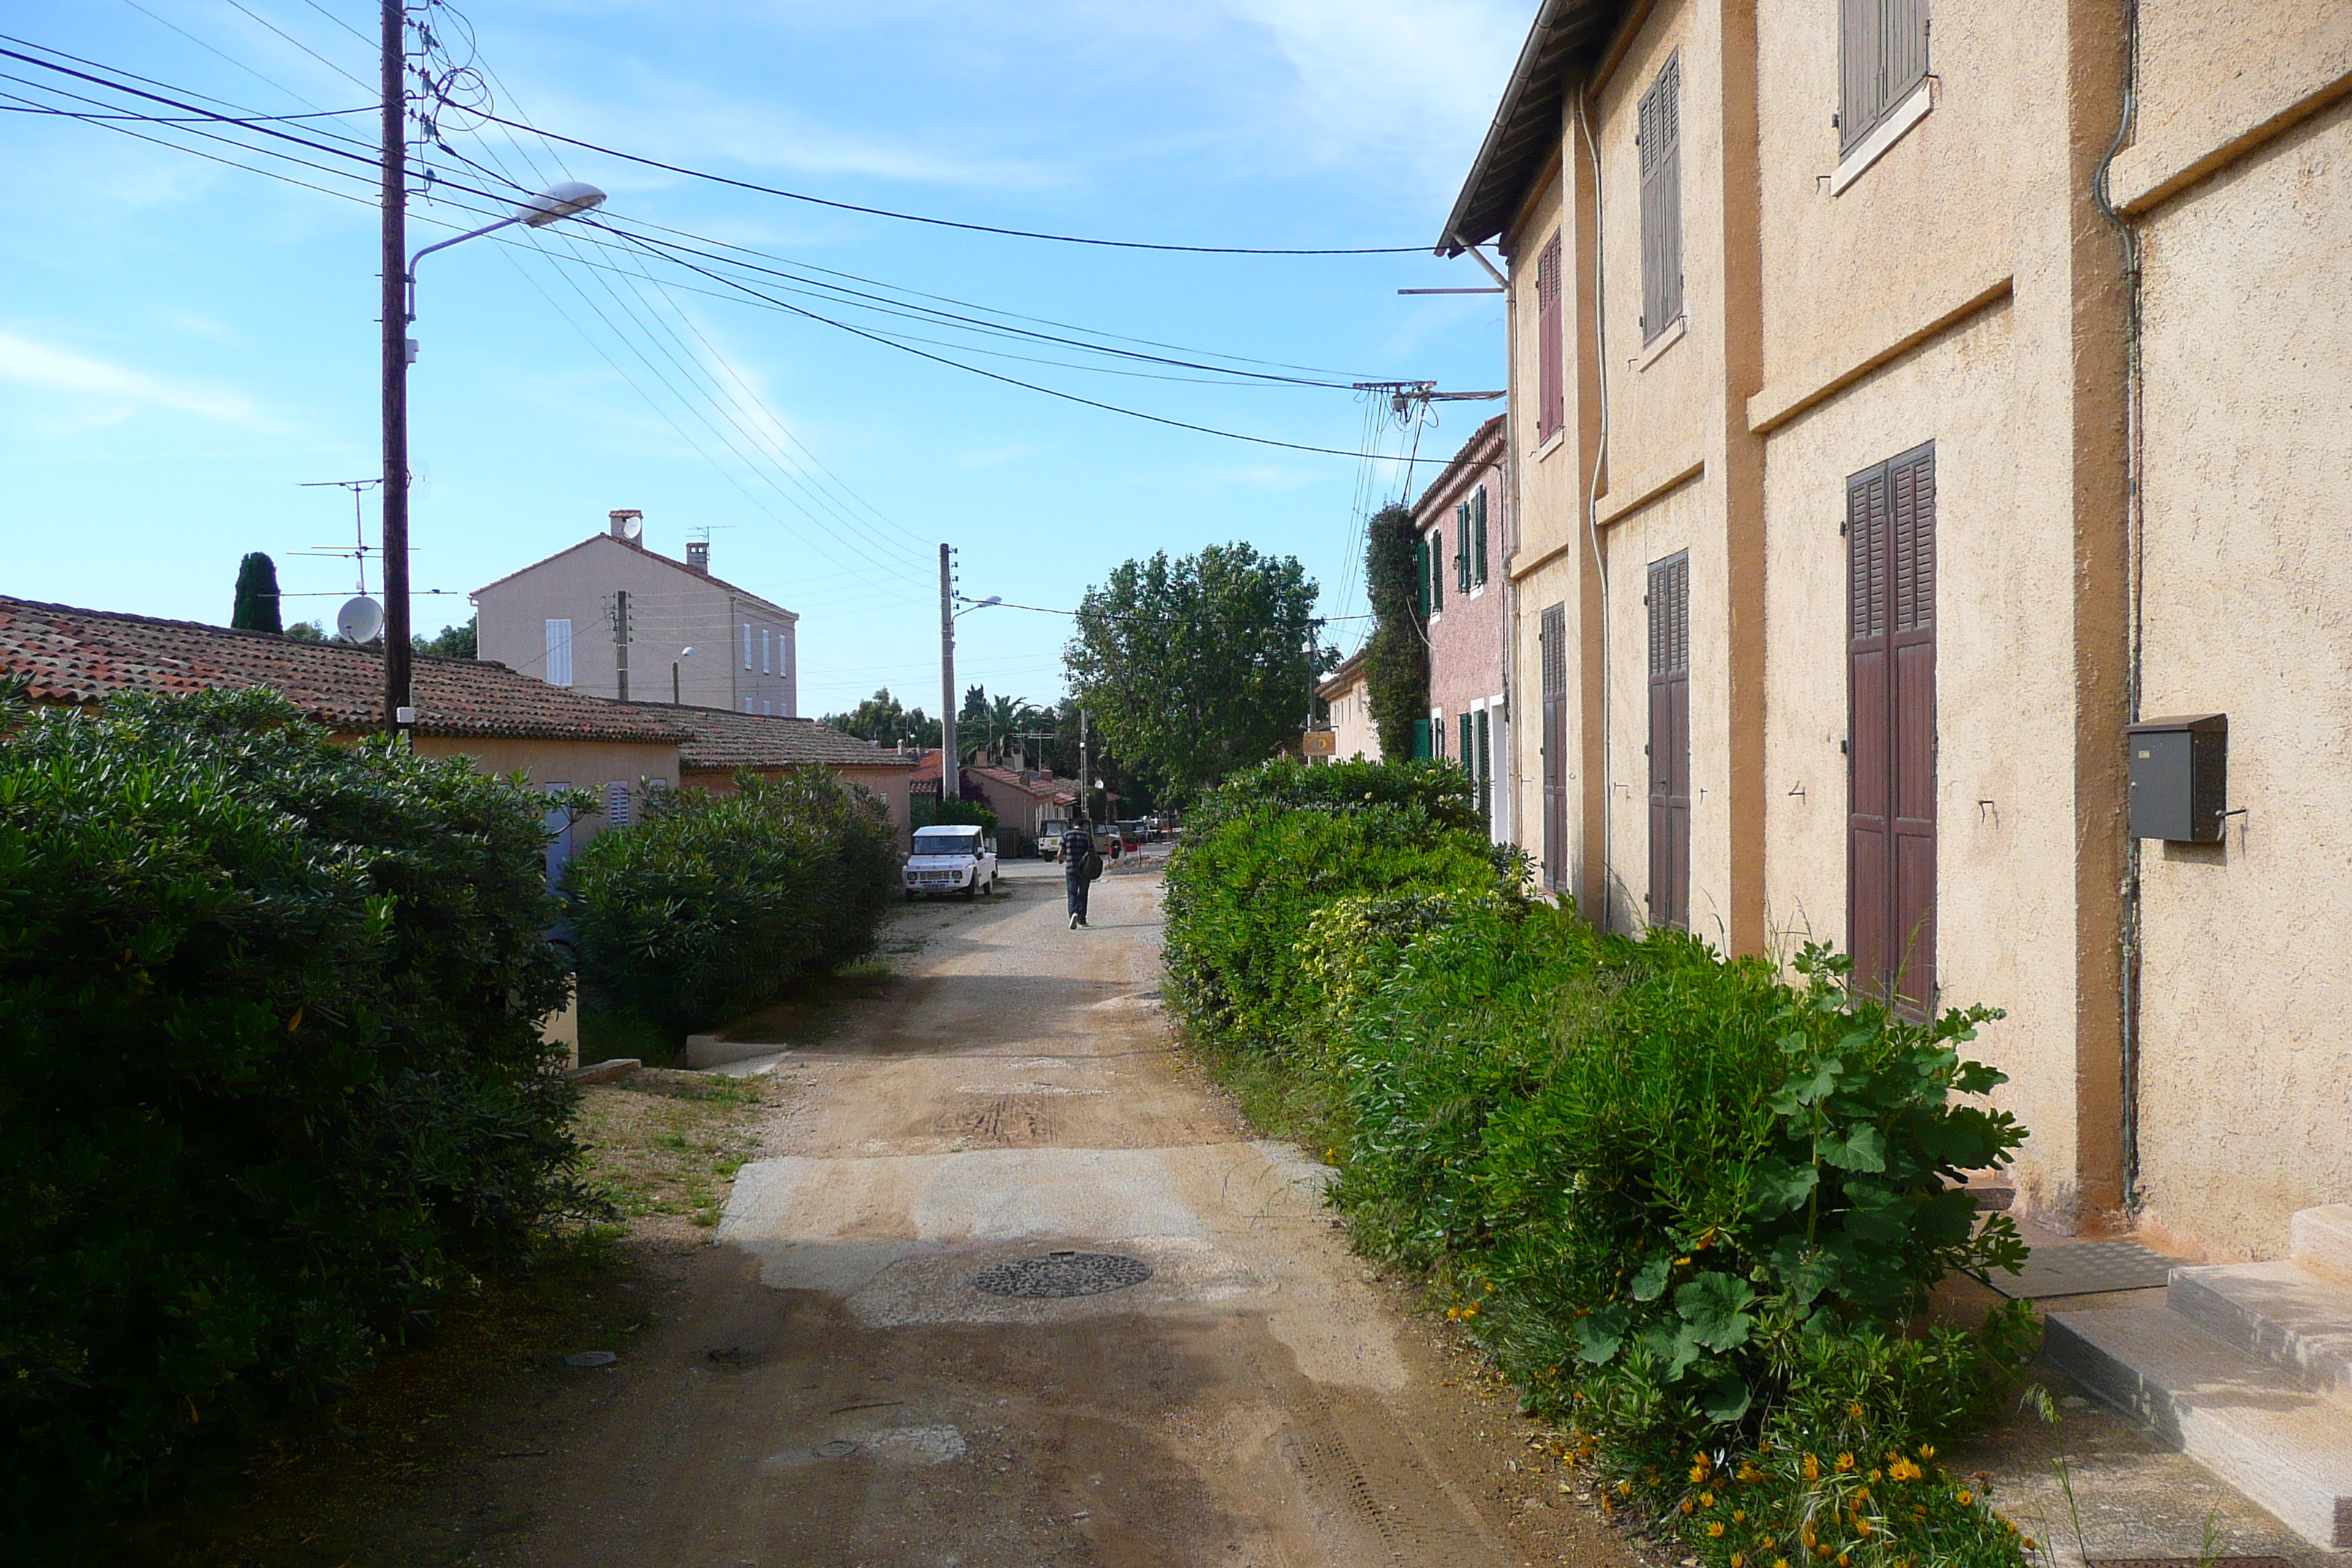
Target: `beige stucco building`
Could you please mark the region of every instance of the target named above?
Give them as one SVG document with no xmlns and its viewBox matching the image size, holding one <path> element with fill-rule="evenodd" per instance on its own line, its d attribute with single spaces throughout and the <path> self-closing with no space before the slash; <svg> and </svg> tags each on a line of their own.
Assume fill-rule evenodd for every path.
<svg viewBox="0 0 2352 1568">
<path fill-rule="evenodd" d="M 1520 841 L 1596 921 L 1685 924 L 1730 952 L 1787 952 L 1809 937 L 1833 942 L 1916 1004 L 1984 1001 L 2008 1009 L 1977 1047 L 2012 1078 L 2002 1097 L 2033 1132 L 2018 1172 L 2021 1206 L 2060 1226 L 2135 1224 L 2214 1257 L 2276 1256 L 2293 1212 L 2352 1195 L 2352 977 L 2314 958 L 2352 903 L 2352 834 L 2340 801 L 2352 716 L 2352 555 L 2333 547 L 2352 494 L 2352 425 L 2341 369 L 2352 357 L 2352 5 L 2225 0 L 2065 0 L 2027 14 L 1992 0 L 1547 0 L 1440 247 L 1495 244 L 1507 262 L 1510 384 L 1507 475 L 1515 521 L 1511 778 Z M 2132 837 L 2127 724 L 2169 714 L 2227 714 L 2226 839 L 2192 843 Z"/>
<path fill-rule="evenodd" d="M 641 513 L 625 510 L 610 512 L 607 531 L 474 591 L 479 656 L 585 695 L 725 709 L 763 716 L 795 716 L 797 686 L 796 614 L 710 574 L 708 542 L 689 542 L 682 562 L 645 546 Z"/>
<path fill-rule="evenodd" d="M 1382 754 L 1379 735 L 1370 712 L 1364 652 L 1360 650 L 1344 660 L 1318 686 L 1318 694 L 1326 704 L 1328 726 L 1333 735 L 1332 761 L 1381 761 Z"/>
</svg>

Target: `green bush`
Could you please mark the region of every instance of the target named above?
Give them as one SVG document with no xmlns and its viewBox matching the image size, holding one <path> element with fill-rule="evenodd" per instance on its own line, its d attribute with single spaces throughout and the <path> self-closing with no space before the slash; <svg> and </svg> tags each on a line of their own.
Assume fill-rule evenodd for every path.
<svg viewBox="0 0 2352 1568">
<path fill-rule="evenodd" d="M 1170 978 L 1185 1020 L 1215 1045 L 1237 1041 L 1312 1090 L 1342 1173 L 1332 1189 L 1361 1249 L 1426 1270 L 1534 1408 L 1572 1428 L 1620 1496 L 1676 1518 L 1704 1562 L 1727 1565 L 1791 1519 L 1844 1508 L 1840 1547 L 1862 1562 L 2014 1561 L 2016 1542 L 1971 1493 L 1911 1455 L 1983 1419 L 2034 1337 L 2029 1308 L 2004 1309 L 1981 1333 L 1908 1330 L 1937 1279 L 2018 1264 L 2024 1249 L 2006 1215 L 1979 1224 L 1957 1176 L 2007 1163 L 2024 1136 L 2011 1116 L 1976 1102 L 2002 1078 L 1959 1053 L 1991 1011 L 1969 1007 L 1913 1023 L 1849 988 L 1847 962 L 1818 946 L 1796 955 L 1790 977 L 1761 959 L 1725 960 L 1686 933 L 1603 936 L 1564 908 L 1528 902 L 1476 856 L 1449 855 L 1448 800 L 1407 798 L 1454 770 L 1369 766 L 1328 782 L 1278 773 L 1255 800 L 1217 800 L 1213 832 L 1181 853 L 1170 876 Z M 1888 1453 L 1920 1469 L 1901 1518 L 1875 1519 L 1856 1489 Z M 1920 1555 L 1924 1539 L 1959 1555 Z"/>
<path fill-rule="evenodd" d="M 658 1024 L 679 1034 L 729 1020 L 772 1001 L 797 981 L 838 968 L 866 955 L 899 879 L 898 833 L 881 802 L 814 769 L 773 782 L 740 774 L 732 795 L 684 789 L 657 799 L 638 826 L 600 835 L 571 860 L 566 887 L 580 952 L 583 995 L 589 1003 Z"/>
<path fill-rule="evenodd" d="M 1350 763 L 1322 768 L 1279 760 L 1234 777 L 1192 811 L 1164 884 L 1169 923 L 1164 960 L 1170 998 L 1195 1036 L 1231 1048 L 1281 1054 L 1323 1013 L 1313 1000 L 1318 977 L 1302 965 L 1300 945 L 1315 915 L 1328 904 L 1350 895 L 1409 896 L 1466 889 L 1505 898 L 1521 882 L 1517 853 L 1488 843 L 1460 771 L 1436 763 Z"/>
<path fill-rule="evenodd" d="M 340 745 L 273 693 L 119 699 L 96 716 L 0 702 L 0 1488 L 12 1525 L 62 1534 L 166 1493 L 199 1462 L 226 1452 L 271 1407 L 331 1404 L 383 1341 L 416 1326 L 470 1268 L 513 1258 L 554 1218 L 592 1207 L 568 1126 L 573 1094 L 550 1068 L 538 1022 L 565 996 L 564 963 L 541 935 L 559 912 L 544 886 L 542 800 L 520 784 L 375 742 Z"/>
</svg>

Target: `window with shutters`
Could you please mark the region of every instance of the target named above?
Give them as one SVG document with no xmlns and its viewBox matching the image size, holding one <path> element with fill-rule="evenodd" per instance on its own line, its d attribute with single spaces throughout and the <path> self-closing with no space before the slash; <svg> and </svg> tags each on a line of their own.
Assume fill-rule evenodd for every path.
<svg viewBox="0 0 2352 1568">
<path fill-rule="evenodd" d="M 1838 119 L 1841 156 L 1857 144 L 1907 100 L 1927 75 L 1931 0 L 1840 0 L 1841 89 Z"/>
<path fill-rule="evenodd" d="M 1649 721 L 1648 724 L 1650 924 L 1687 930 L 1689 924 L 1691 780 L 1689 734 L 1690 681 L 1689 565 L 1686 552 L 1651 564 L 1647 575 Z"/>
<path fill-rule="evenodd" d="M 1683 253 L 1679 144 L 1679 55 L 1671 56 L 1637 104 L 1640 180 L 1640 230 L 1642 251 L 1642 342 L 1647 345 L 1684 314 Z"/>
<path fill-rule="evenodd" d="M 1444 531 L 1442 526 L 1428 535 L 1427 557 L 1429 613 L 1435 616 L 1444 610 L 1445 568 Z"/>
<path fill-rule="evenodd" d="M 1473 585 L 1470 550 L 1470 508 L 1465 500 L 1456 505 L 1456 551 L 1454 558 L 1456 590 L 1465 595 L 1468 595 Z"/>
<path fill-rule="evenodd" d="M 1542 832 L 1543 869 L 1546 886 L 1556 891 L 1565 887 L 1567 877 L 1567 785 L 1566 772 L 1567 704 L 1564 603 L 1544 607 L 1539 617 L 1540 712 L 1540 746 L 1543 805 Z"/>
<path fill-rule="evenodd" d="M 1473 561 L 1473 582 L 1482 586 L 1488 579 L 1486 487 L 1482 485 L 1475 491 L 1470 503 L 1470 524 L 1474 540 Z"/>
<path fill-rule="evenodd" d="M 1538 316 L 1538 433 L 1539 442 L 1549 440 L 1564 427 L 1564 388 L 1562 297 L 1562 239 L 1556 230 L 1539 251 L 1537 272 Z"/>
<path fill-rule="evenodd" d="M 545 637 L 544 678 L 550 684 L 570 688 L 573 683 L 572 655 L 572 622 L 568 618 L 551 618 L 545 621 Z"/>
<path fill-rule="evenodd" d="M 1476 782 L 1476 799 L 1482 820 L 1491 835 L 1493 820 L 1492 725 L 1490 710 L 1483 708 L 1475 713 L 1475 762 L 1473 770 Z"/>
<path fill-rule="evenodd" d="M 770 628 L 762 627 L 761 631 L 761 670 L 762 674 L 771 673 L 772 651 L 772 633 Z"/>
<path fill-rule="evenodd" d="M 625 781 L 614 781 L 608 784 L 606 790 L 606 826 L 613 828 L 625 828 L 631 826 L 633 795 L 630 784 Z"/>
<path fill-rule="evenodd" d="M 1443 710 L 1433 709 L 1429 721 L 1431 737 L 1432 757 L 1443 761 L 1446 756 L 1446 730 Z"/>
<path fill-rule="evenodd" d="M 1431 552 L 1427 537 L 1417 537 L 1415 543 L 1415 595 L 1417 610 L 1424 619 L 1432 611 L 1430 590 Z"/>
<path fill-rule="evenodd" d="M 1935 511 L 1934 447 L 1931 442 L 1849 478 L 1847 488 L 1849 567 L 1849 946 L 1856 982 L 1893 997 L 1908 1012 L 1923 1016 L 1933 1005 L 1935 985 L 1936 773 Z"/>
<path fill-rule="evenodd" d="M 747 672 L 752 668 L 752 626 L 748 623 L 741 623 L 742 654 L 743 668 Z"/>
</svg>

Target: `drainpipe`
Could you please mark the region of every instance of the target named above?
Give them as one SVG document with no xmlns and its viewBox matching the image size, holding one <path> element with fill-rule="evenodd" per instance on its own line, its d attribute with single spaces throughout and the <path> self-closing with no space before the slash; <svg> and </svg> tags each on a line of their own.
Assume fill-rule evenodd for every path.
<svg viewBox="0 0 2352 1568">
<path fill-rule="evenodd" d="M 1601 688 L 1601 737 L 1602 834 L 1600 848 L 1601 905 L 1596 924 L 1605 933 L 1612 930 L 1614 879 L 1611 865 L 1613 818 L 1611 770 L 1612 692 L 1610 664 L 1611 636 L 1609 574 L 1598 531 L 1598 498 L 1609 446 L 1609 357 L 1606 340 L 1604 170 L 1589 120 L 1588 83 L 1579 82 L 1576 116 L 1591 163 L 1595 186 L 1593 210 L 1595 347 L 1598 358 L 1599 436 L 1585 508 L 1587 532 L 1599 583 L 1601 625 L 1599 640 Z"/>
<path fill-rule="evenodd" d="M 2144 660 L 2143 599 L 2145 545 L 2143 437 L 2143 285 L 2141 248 L 2137 230 L 2112 205 L 2109 182 L 2113 163 L 2135 127 L 2139 40 L 2137 0 L 2124 0 L 2126 63 L 2116 135 L 2093 177 L 2092 195 L 2103 216 L 2116 230 L 2122 244 L 2126 293 L 2126 552 L 2128 630 L 2127 717 L 2134 723 L 2142 717 Z M 2123 1204 L 2127 1215 L 2140 1207 L 2139 1167 L 2140 1006 L 2143 951 L 2142 849 L 2126 826 L 2122 916 L 2118 945 L 2122 1004 L 2121 1034 Z"/>
</svg>

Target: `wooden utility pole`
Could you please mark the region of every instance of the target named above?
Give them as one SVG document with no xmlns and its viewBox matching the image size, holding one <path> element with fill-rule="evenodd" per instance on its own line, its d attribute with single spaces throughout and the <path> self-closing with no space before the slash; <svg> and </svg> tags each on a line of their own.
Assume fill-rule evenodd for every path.
<svg viewBox="0 0 2352 1568">
<path fill-rule="evenodd" d="M 406 423 L 407 342 L 404 151 L 404 0 L 383 0 L 381 17 L 382 337 L 382 521 L 385 603 L 384 628 L 385 685 L 383 722 L 386 732 L 397 734 L 413 725 L 408 529 L 409 479 Z"/>
<path fill-rule="evenodd" d="M 941 727 L 942 747 L 941 770 L 941 801 L 943 809 L 960 797 L 960 771 L 957 761 L 953 617 L 950 545 L 944 542 L 940 546 L 940 583 L 941 626 L 942 691 Z"/>
</svg>

